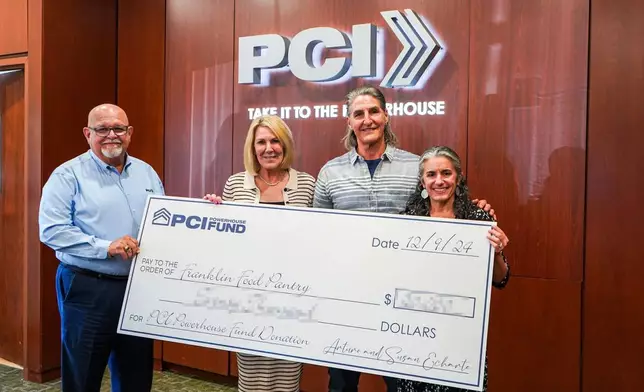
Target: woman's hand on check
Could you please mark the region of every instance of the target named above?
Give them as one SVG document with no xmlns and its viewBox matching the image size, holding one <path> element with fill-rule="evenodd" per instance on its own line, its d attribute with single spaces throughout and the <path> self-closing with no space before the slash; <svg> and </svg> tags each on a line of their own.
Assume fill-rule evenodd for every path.
<svg viewBox="0 0 644 392">
<path fill-rule="evenodd" d="M 502 229 L 496 225 L 492 226 L 488 233 L 487 237 L 491 244 L 495 248 L 495 253 L 499 253 L 509 244 L 509 239 Z"/>
<path fill-rule="evenodd" d="M 222 199 L 221 197 L 216 195 L 217 194 L 207 194 L 202 198 L 205 200 L 207 200 L 215 204 L 220 204 L 222 203 Z"/>
</svg>

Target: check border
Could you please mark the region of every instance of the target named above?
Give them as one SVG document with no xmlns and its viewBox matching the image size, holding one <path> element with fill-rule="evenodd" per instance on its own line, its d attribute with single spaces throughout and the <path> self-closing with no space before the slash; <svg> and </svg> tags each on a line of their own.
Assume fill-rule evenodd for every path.
<svg viewBox="0 0 644 392">
<path fill-rule="evenodd" d="M 417 221 L 433 221 L 448 224 L 482 226 L 490 226 L 491 222 L 483 221 L 461 220 L 456 223 L 437 218 L 379 213 L 372 213 L 356 211 L 282 206 L 269 206 L 247 203 L 223 202 L 227 206 L 241 208 L 278 209 L 316 214 L 336 214 L 354 216 L 371 217 L 377 219 L 412 220 Z M 289 360 L 295 360 L 308 363 L 336 365 L 331 367 L 346 367 L 374 372 L 378 374 L 384 370 L 365 366 L 347 364 L 273 352 L 264 350 L 259 350 L 223 344 L 184 338 L 178 338 L 162 334 L 142 333 L 138 331 L 124 328 L 125 315 L 121 319 L 120 330 L 144 337 L 155 336 L 168 341 L 197 343 L 219 349 L 228 349 L 232 351 L 252 352 L 259 354 L 268 354 Z M 146 202 L 145 211 L 138 233 L 139 247 L 142 243 L 142 239 L 152 200 L 173 200 L 188 203 L 210 204 L 212 202 L 199 199 L 167 196 L 162 197 L 149 195 Z M 484 380 L 480 370 L 482 366 L 478 366 L 477 383 L 467 383 L 433 377 L 424 377 L 414 374 L 392 371 L 386 373 L 402 376 L 408 376 L 416 378 L 425 378 L 427 382 L 436 381 L 441 381 L 464 386 L 480 387 Z M 488 257 L 488 263 L 482 323 L 485 327 L 488 314 L 487 310 L 493 266 L 493 257 Z M 127 283 L 122 309 L 126 310 L 138 256 L 136 255 L 131 264 L 130 277 Z M 482 333 L 480 339 L 479 356 L 480 364 L 487 359 L 483 347 L 485 328 L 481 328 Z M 492 247 L 489 244 L 488 256 Z"/>
</svg>

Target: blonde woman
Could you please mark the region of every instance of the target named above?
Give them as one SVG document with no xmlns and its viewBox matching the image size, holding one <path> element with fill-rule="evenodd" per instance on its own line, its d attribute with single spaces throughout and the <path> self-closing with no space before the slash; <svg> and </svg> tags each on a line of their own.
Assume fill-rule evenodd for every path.
<svg viewBox="0 0 644 392">
<path fill-rule="evenodd" d="M 315 188 L 315 179 L 309 174 L 297 171 L 291 167 L 294 157 L 294 144 L 291 131 L 282 119 L 276 116 L 264 116 L 254 119 L 249 128 L 244 146 L 244 163 L 245 171 L 230 176 L 225 185 L 222 197 L 209 193 L 203 198 L 216 203 L 223 201 L 245 202 L 259 204 L 286 205 L 302 207 L 311 207 Z M 299 383 L 303 364 L 283 360 L 238 353 L 237 358 L 239 371 L 238 386 L 240 392 L 300 392 Z"/>
</svg>

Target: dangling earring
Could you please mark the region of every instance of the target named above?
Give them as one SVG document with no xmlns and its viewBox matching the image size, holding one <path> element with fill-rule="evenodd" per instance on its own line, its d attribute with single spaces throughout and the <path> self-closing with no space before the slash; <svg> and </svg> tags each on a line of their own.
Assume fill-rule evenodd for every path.
<svg viewBox="0 0 644 392">
<path fill-rule="evenodd" d="M 459 186 L 456 186 L 455 192 L 456 196 L 460 196 L 461 192 L 461 190 Z"/>
<path fill-rule="evenodd" d="M 421 196 L 423 199 L 427 199 L 428 197 L 428 193 L 426 189 L 424 187 L 423 190 L 421 192 Z"/>
</svg>

